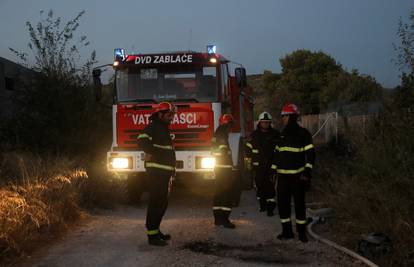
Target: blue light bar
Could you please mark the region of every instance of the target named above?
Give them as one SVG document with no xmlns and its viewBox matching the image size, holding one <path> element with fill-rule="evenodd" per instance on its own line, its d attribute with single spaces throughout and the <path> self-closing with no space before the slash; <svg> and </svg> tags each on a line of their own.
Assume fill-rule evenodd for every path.
<svg viewBox="0 0 414 267">
<path fill-rule="evenodd" d="M 207 53 L 210 54 L 215 54 L 216 52 L 216 45 L 207 45 Z"/>
<path fill-rule="evenodd" d="M 116 48 L 115 50 L 114 48 L 114 56 L 116 61 L 121 61 L 119 60 L 123 61 L 125 58 L 125 56 L 124 49 L 120 48 Z"/>
</svg>

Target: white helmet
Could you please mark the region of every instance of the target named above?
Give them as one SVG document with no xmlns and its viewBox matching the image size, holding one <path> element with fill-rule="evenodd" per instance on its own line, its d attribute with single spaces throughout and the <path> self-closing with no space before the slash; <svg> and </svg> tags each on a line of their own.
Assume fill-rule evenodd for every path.
<svg viewBox="0 0 414 267">
<path fill-rule="evenodd" d="M 272 118 L 272 116 L 267 112 L 265 111 L 261 113 L 258 117 L 259 122 L 262 121 L 267 121 L 271 122 Z"/>
</svg>

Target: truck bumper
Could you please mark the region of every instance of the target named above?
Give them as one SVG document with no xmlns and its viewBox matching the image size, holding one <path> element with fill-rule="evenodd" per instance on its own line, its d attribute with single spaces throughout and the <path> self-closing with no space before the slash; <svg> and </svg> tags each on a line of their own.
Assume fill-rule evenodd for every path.
<svg viewBox="0 0 414 267">
<path fill-rule="evenodd" d="M 209 151 L 176 151 L 176 169 L 177 175 L 184 176 L 190 176 L 196 174 L 206 179 L 214 179 L 214 158 L 211 156 Z M 120 174 L 126 174 L 141 173 L 145 172 L 144 161 L 144 151 L 109 151 L 107 154 L 107 167 L 108 171 Z"/>
</svg>

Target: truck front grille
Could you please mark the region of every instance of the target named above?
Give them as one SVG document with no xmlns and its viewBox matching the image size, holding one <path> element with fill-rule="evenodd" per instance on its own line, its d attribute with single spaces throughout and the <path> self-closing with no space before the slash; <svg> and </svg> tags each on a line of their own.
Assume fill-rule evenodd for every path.
<svg viewBox="0 0 414 267">
<path fill-rule="evenodd" d="M 173 135 L 173 140 L 177 151 L 178 150 L 189 150 L 205 149 L 210 147 L 212 134 L 210 133 L 208 129 L 202 128 L 204 129 L 179 129 L 171 130 L 171 134 Z M 119 147 L 130 147 L 128 148 L 136 147 L 138 142 L 137 139 L 141 131 L 132 129 L 128 129 L 123 131 L 123 138 L 119 138 L 122 140 L 118 144 Z"/>
</svg>

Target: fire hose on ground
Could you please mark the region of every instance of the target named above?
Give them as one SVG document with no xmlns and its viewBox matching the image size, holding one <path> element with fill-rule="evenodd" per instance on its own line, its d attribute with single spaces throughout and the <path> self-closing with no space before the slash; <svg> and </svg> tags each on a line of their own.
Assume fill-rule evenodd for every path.
<svg viewBox="0 0 414 267">
<path fill-rule="evenodd" d="M 341 252 L 363 263 L 367 266 L 374 267 L 379 267 L 378 265 L 372 262 L 366 258 L 360 255 L 355 252 L 340 245 L 339 245 L 332 241 L 322 237 L 316 234 L 313 230 L 313 226 L 317 223 L 319 222 L 320 218 L 318 217 L 312 217 L 312 222 L 308 224 L 307 229 L 308 234 L 314 239 L 319 242 L 321 242 L 340 251 Z"/>
</svg>

